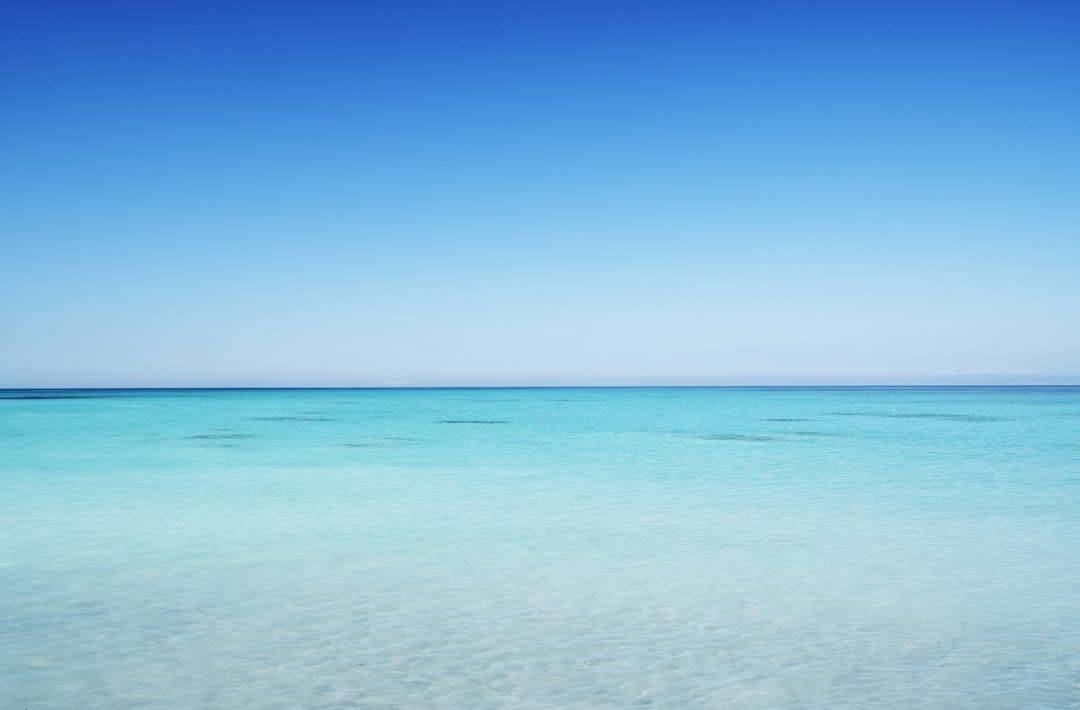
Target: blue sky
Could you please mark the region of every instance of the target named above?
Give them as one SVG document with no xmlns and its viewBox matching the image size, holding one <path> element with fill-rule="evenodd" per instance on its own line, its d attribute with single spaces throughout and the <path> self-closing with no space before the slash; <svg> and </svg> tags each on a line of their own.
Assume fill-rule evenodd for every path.
<svg viewBox="0 0 1080 710">
<path fill-rule="evenodd" d="M 0 9 L 0 254 L 0 386 L 75 386 L 927 382 L 1069 382 L 1080 379 L 1080 5 L 1074 2 L 792 3 L 529 2 L 81 3 L 7 2 Z"/>
</svg>

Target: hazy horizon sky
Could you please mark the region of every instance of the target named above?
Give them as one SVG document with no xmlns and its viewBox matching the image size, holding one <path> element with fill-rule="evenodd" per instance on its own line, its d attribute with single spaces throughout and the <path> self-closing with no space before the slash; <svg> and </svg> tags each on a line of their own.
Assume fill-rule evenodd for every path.
<svg viewBox="0 0 1080 710">
<path fill-rule="evenodd" d="M 0 6 L 0 246 L 0 387 L 301 385 L 927 383 L 1080 382 L 1080 2 L 762 2 L 758 3 L 558 2 L 39 2 Z"/>
</svg>

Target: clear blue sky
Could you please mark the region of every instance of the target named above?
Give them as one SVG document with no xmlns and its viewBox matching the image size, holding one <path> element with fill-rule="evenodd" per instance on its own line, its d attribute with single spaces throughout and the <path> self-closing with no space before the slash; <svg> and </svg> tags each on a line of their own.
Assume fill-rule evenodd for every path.
<svg viewBox="0 0 1080 710">
<path fill-rule="evenodd" d="M 1080 2 L 955 2 L 78 2 L 15 0 L 0 7 L 0 386 L 489 384 L 1073 381 L 1080 369 Z"/>
</svg>

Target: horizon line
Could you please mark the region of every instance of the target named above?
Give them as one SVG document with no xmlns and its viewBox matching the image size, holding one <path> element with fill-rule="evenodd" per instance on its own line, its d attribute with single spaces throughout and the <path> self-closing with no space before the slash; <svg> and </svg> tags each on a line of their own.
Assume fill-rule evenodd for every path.
<svg viewBox="0 0 1080 710">
<path fill-rule="evenodd" d="M 1072 383 L 1048 383 L 1007 383 L 891 384 L 664 384 L 548 385 L 404 385 L 270 386 L 75 386 L 53 387 L 0 387 L 0 392 L 120 391 L 237 391 L 386 390 L 510 390 L 579 389 L 886 389 L 929 389 L 1018 388 L 1075 387 L 1080 385 Z"/>
</svg>

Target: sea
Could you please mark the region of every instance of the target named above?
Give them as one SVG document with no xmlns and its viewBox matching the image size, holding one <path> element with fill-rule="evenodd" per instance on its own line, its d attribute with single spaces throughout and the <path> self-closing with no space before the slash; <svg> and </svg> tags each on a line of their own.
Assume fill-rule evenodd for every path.
<svg viewBox="0 0 1080 710">
<path fill-rule="evenodd" d="M 0 707 L 20 710 L 164 708 L 1080 708 L 1080 387 L 654 388 L 138 390 L 0 390 Z"/>
</svg>

